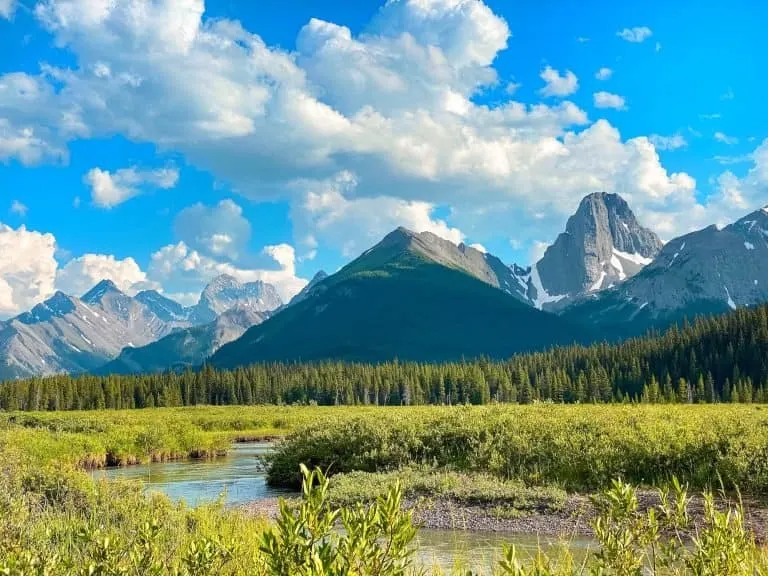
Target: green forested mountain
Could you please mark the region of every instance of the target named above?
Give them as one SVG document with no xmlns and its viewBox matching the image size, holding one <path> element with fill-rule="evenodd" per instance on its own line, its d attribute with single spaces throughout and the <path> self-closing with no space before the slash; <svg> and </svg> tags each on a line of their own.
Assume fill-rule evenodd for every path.
<svg viewBox="0 0 768 576">
<path fill-rule="evenodd" d="M 563 347 L 546 352 L 519 355 L 504 361 L 481 360 L 437 364 L 410 362 L 388 362 L 379 364 L 334 362 L 257 364 L 230 371 L 216 371 L 209 365 L 196 372 L 125 376 L 65 376 L 9 382 L 0 385 L 0 409 L 46 410 L 53 409 L 134 408 L 163 405 L 296 403 L 345 404 L 438 404 L 551 401 L 558 402 L 599 402 L 622 401 L 659 402 L 768 402 L 768 305 L 752 309 L 742 309 L 722 316 L 701 318 L 692 324 L 619 344 Z"/>
<path fill-rule="evenodd" d="M 417 234 L 399 228 L 346 267 L 318 284 L 304 299 L 250 330 L 238 340 L 221 348 L 210 360 L 216 368 L 231 368 L 262 361 L 315 361 L 327 359 L 354 361 L 382 361 L 393 360 L 445 361 L 480 357 L 505 358 L 522 351 L 545 349 L 553 345 L 587 341 L 588 334 L 554 315 L 538 311 L 490 283 L 492 274 L 479 252 L 470 260 L 461 248 L 427 233 Z"/>
</svg>

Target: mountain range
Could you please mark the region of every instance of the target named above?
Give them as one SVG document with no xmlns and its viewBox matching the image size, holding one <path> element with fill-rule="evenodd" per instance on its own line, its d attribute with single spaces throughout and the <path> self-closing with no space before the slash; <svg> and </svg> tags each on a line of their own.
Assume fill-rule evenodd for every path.
<svg viewBox="0 0 768 576">
<path fill-rule="evenodd" d="M 162 370 L 178 364 L 199 364 L 222 344 L 238 337 L 250 326 L 263 320 L 283 303 L 274 287 L 262 282 L 242 284 L 232 277 L 224 275 L 213 280 L 205 289 L 196 305 L 185 307 L 155 291 L 141 292 L 132 297 L 120 291 L 114 283 L 108 280 L 103 281 L 79 298 L 59 292 L 27 312 L 0 325 L 0 380 L 66 372 L 76 373 L 103 370 L 107 362 L 115 360 L 114 368 L 124 372 Z M 143 365 L 131 359 L 149 345 L 162 343 L 161 350 L 169 350 L 166 338 L 183 343 L 173 354 L 166 353 L 162 362 Z"/>
<path fill-rule="evenodd" d="M 711 226 L 664 243 L 638 221 L 626 201 L 616 194 L 598 193 L 585 196 L 561 233 L 533 266 L 508 265 L 494 255 L 423 232 L 399 228 L 333 275 L 319 272 L 305 288 L 288 303 L 283 303 L 274 287 L 262 282 L 242 284 L 229 275 L 215 278 L 202 293 L 196 306 L 184 307 L 153 290 L 130 297 L 105 280 L 79 298 L 59 292 L 31 310 L 0 325 L 0 379 L 66 372 L 130 373 L 159 371 L 199 365 L 208 359 L 215 366 L 232 367 L 258 361 L 339 359 L 367 361 L 403 359 L 440 361 L 484 356 L 497 357 L 564 344 L 628 337 L 701 313 L 714 313 L 768 301 L 768 210 L 760 209 L 722 229 Z"/>
</svg>

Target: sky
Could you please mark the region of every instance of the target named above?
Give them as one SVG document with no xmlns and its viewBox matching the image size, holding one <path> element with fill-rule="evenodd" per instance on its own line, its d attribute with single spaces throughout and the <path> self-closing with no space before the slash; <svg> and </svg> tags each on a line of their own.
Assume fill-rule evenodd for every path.
<svg viewBox="0 0 768 576">
<path fill-rule="evenodd" d="M 359 0 L 352 2 L 322 0 L 0 0 L 0 318 L 12 317 L 60 290 L 77 296 L 105 277 L 128 293 L 155 288 L 187 305 L 195 302 L 204 284 L 220 273 L 273 283 L 287 300 L 319 270 L 334 272 L 399 225 L 488 249 L 508 263 L 530 264 L 553 241 L 583 196 L 596 190 L 621 193 L 642 222 L 666 239 L 712 224 L 722 225 L 768 203 L 768 118 L 764 104 L 767 4 L 753 0 L 721 2 L 657 1 Z"/>
</svg>

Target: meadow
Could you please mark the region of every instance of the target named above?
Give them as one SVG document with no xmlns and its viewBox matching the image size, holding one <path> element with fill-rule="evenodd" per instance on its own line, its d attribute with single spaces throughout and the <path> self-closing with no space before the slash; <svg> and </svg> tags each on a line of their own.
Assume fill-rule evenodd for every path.
<svg viewBox="0 0 768 576">
<path fill-rule="evenodd" d="M 723 490 L 733 497 L 736 488 L 760 498 L 768 491 L 768 409 L 760 405 L 570 406 L 541 404 L 528 406 L 393 407 L 302 407 L 284 406 L 210 407 L 90 412 L 0 413 L 0 574 L 380 574 L 384 576 L 416 573 L 409 551 L 416 529 L 400 501 L 411 497 L 444 498 L 493 506 L 508 505 L 519 515 L 541 507 L 558 510 L 569 492 L 589 492 L 600 505 L 592 528 L 601 548 L 578 564 L 567 553 L 522 564 L 513 549 L 507 550 L 498 574 L 636 574 L 652 561 L 656 573 L 765 574 L 765 555 L 747 528 L 737 499 L 724 507 L 707 498 L 694 528 L 688 509 L 692 500 L 678 482 L 693 492 Z M 270 463 L 269 480 L 274 485 L 305 488 L 303 501 L 285 507 L 275 523 L 217 505 L 189 508 L 158 495 L 146 496 L 135 483 L 94 481 L 81 470 L 101 466 L 180 458 L 216 457 L 235 440 L 282 438 Z M 640 509 L 635 487 L 671 486 L 653 510 Z M 381 556 L 381 539 L 392 543 Z M 338 534 L 332 527 L 340 523 L 348 529 Z"/>
</svg>

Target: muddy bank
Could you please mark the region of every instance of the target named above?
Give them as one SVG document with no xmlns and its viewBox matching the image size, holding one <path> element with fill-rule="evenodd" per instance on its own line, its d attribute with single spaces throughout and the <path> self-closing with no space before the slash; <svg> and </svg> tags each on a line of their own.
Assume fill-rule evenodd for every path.
<svg viewBox="0 0 768 576">
<path fill-rule="evenodd" d="M 508 533 L 513 534 L 533 534 L 556 537 L 581 536 L 594 536 L 590 525 L 597 511 L 589 495 L 574 494 L 568 497 L 565 504 L 560 510 L 526 513 L 504 510 L 491 506 L 475 506 L 463 504 L 443 498 L 407 500 L 403 503 L 407 509 L 413 510 L 415 523 L 420 527 L 426 529 Z M 758 543 L 766 543 L 768 535 L 768 505 L 755 499 L 744 498 L 745 525 L 753 531 Z M 279 512 L 279 498 L 270 498 L 245 504 L 242 508 L 249 513 L 274 520 Z M 704 501 L 699 495 L 691 498 L 689 511 L 694 529 L 704 523 Z M 639 491 L 638 496 L 640 510 L 644 512 L 659 505 L 658 493 L 651 491 Z M 729 502 L 720 499 L 717 504 L 720 509 L 726 508 Z M 297 502 L 296 498 L 288 501 Z M 732 499 L 731 506 L 736 504 Z"/>
</svg>

